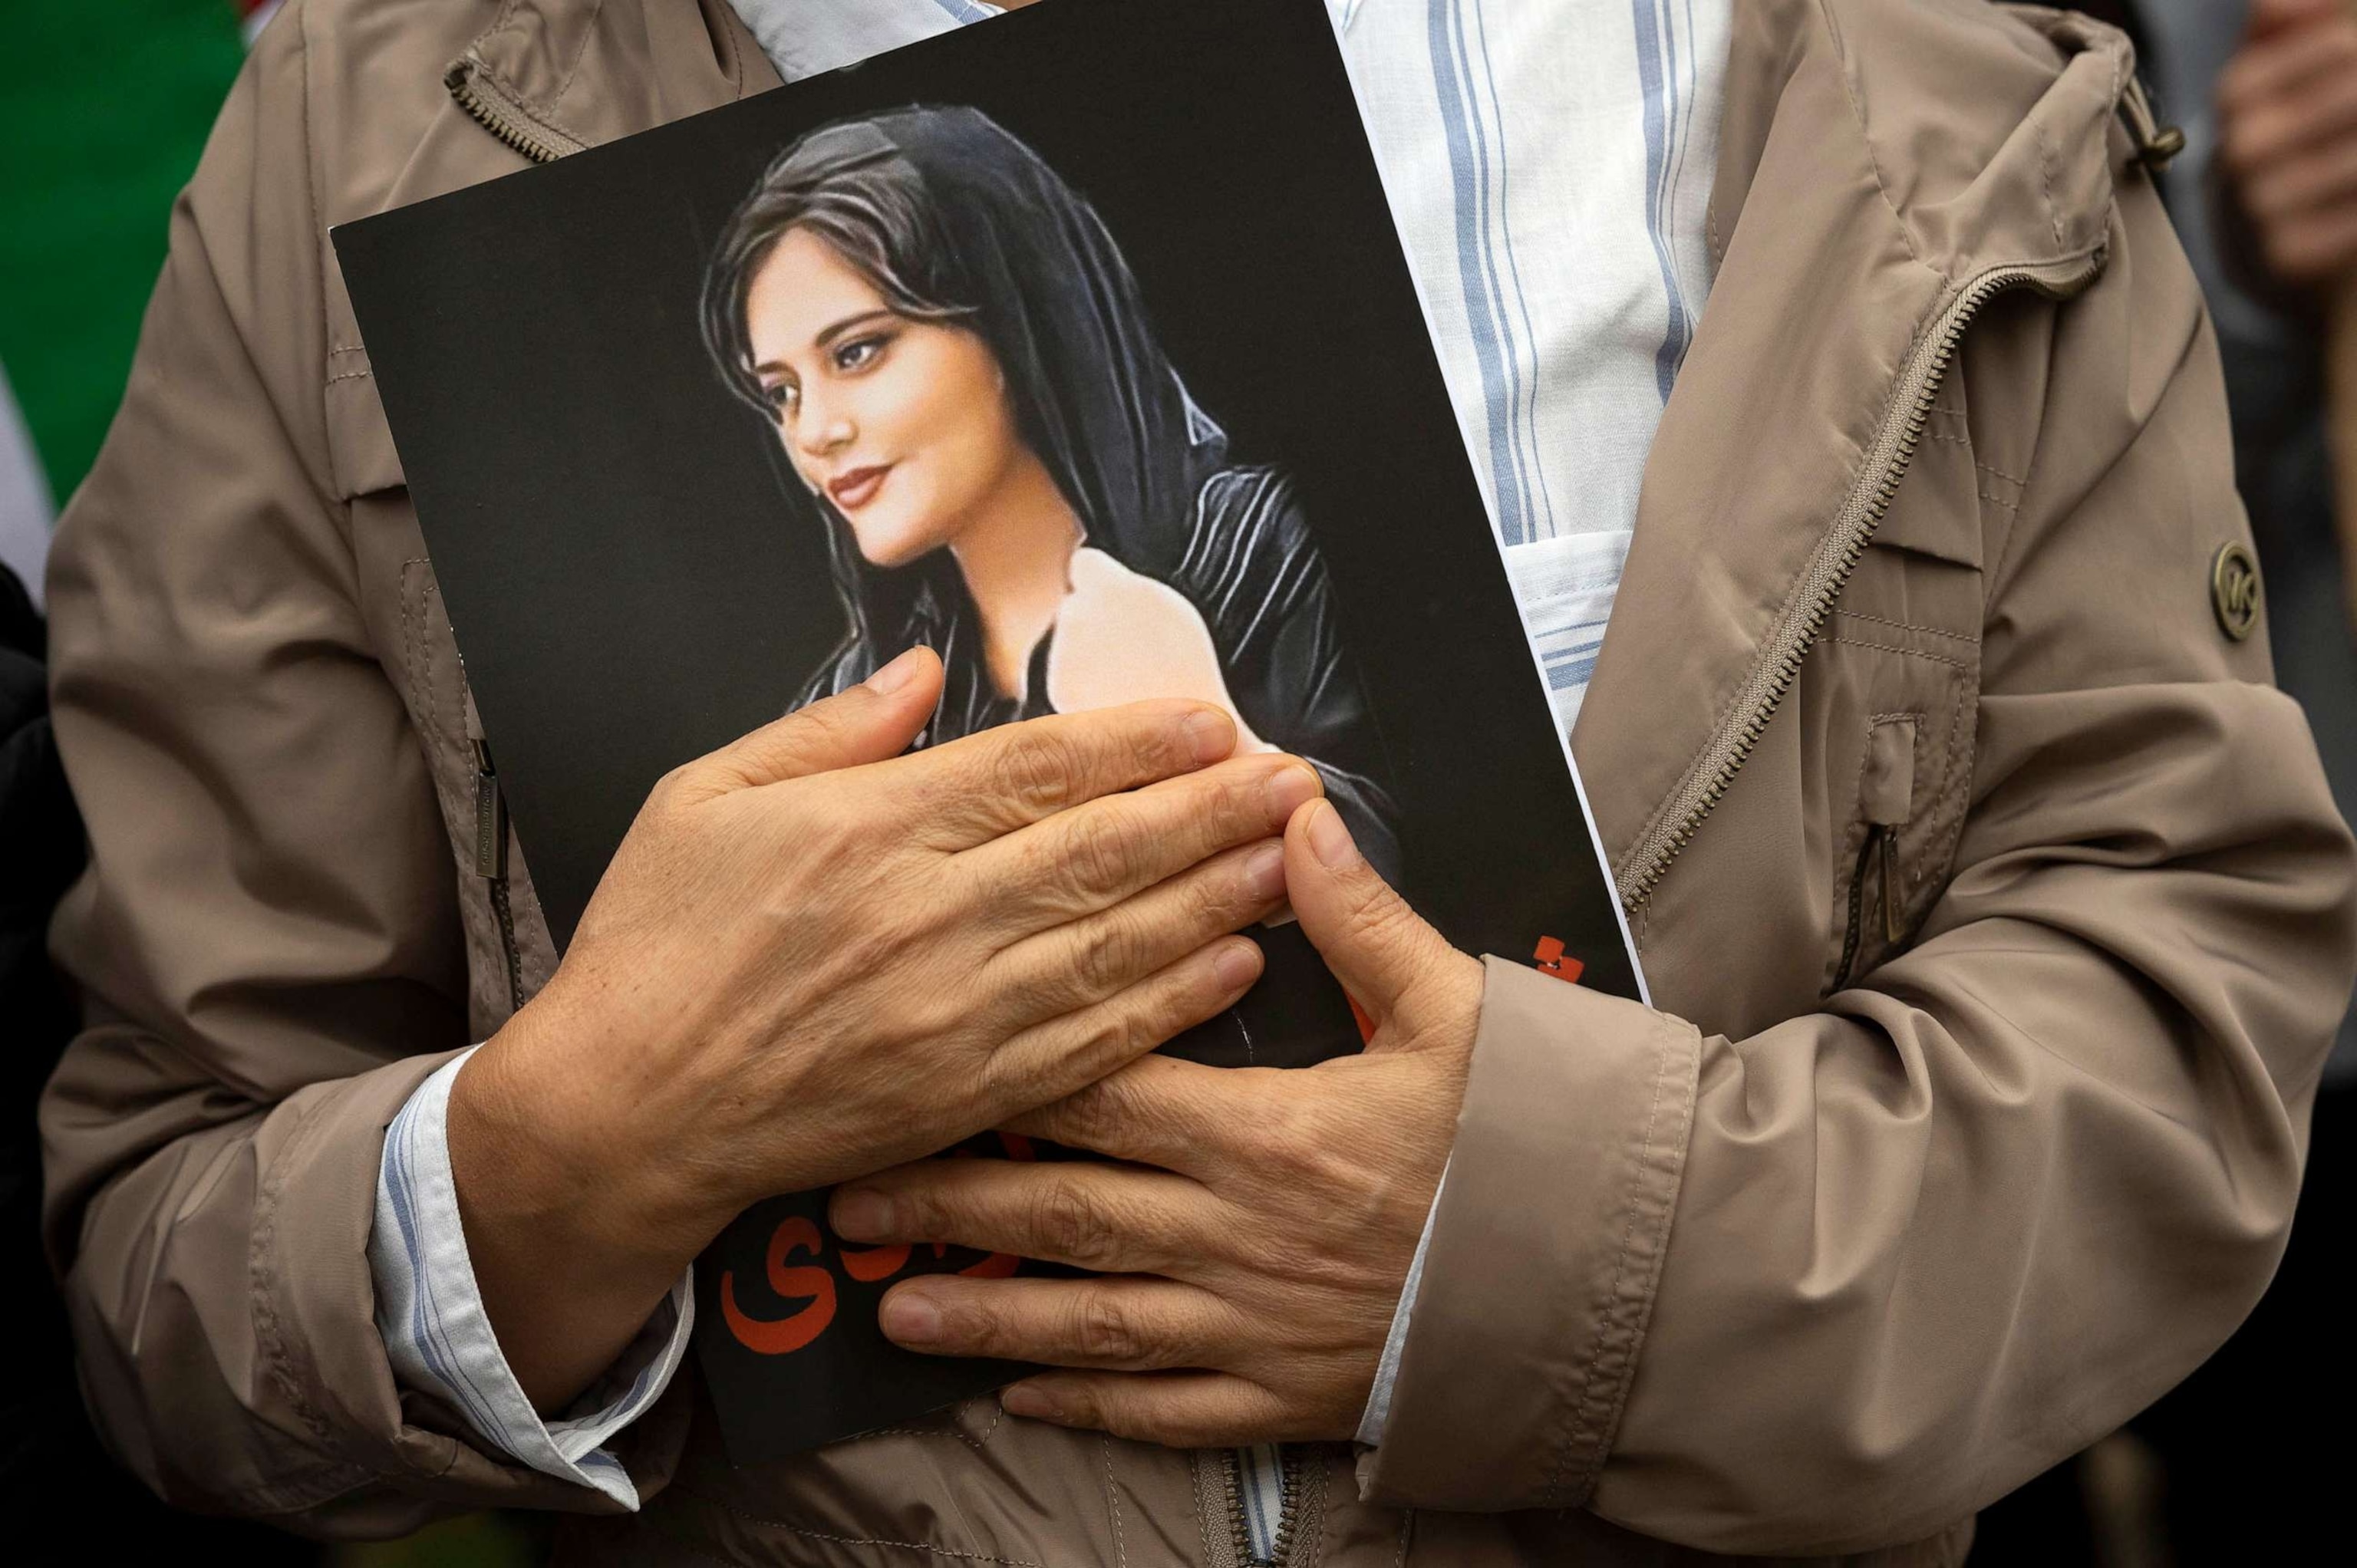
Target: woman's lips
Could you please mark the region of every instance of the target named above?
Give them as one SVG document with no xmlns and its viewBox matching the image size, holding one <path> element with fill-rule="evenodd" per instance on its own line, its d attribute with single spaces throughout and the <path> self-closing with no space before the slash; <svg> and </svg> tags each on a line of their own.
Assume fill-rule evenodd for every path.
<svg viewBox="0 0 2357 1568">
<path fill-rule="evenodd" d="M 874 498 L 888 476 L 889 465 L 859 467 L 839 476 L 827 483 L 828 493 L 837 506 L 847 510 L 856 509 Z"/>
</svg>

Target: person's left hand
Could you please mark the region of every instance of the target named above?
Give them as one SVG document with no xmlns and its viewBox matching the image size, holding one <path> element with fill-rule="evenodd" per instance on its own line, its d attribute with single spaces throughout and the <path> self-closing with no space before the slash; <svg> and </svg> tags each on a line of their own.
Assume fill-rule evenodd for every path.
<svg viewBox="0 0 2357 1568">
<path fill-rule="evenodd" d="M 829 1217 L 840 1236 L 856 1242 L 949 1242 L 1101 1271 L 1085 1279 L 923 1277 L 894 1287 L 879 1307 L 885 1334 L 912 1351 L 1028 1360 L 1067 1369 L 1016 1382 L 1000 1396 L 1007 1412 L 1178 1447 L 1353 1436 L 1453 1138 L 1482 996 L 1482 969 L 1415 915 L 1360 855 L 1336 811 L 1321 800 L 1297 811 L 1286 833 L 1289 897 L 1305 931 L 1377 1027 L 1365 1053 L 1300 1069 L 1221 1069 L 1149 1056 L 1012 1128 L 1130 1163 L 933 1160 L 900 1166 L 836 1190 Z"/>
<path fill-rule="evenodd" d="M 2357 21 L 2342 0 L 2254 0 L 2244 41 L 2220 77 L 2217 93 L 2221 158 L 2235 183 L 2265 262 L 2278 281 L 2299 287 L 2331 283 L 2357 269 Z"/>
</svg>

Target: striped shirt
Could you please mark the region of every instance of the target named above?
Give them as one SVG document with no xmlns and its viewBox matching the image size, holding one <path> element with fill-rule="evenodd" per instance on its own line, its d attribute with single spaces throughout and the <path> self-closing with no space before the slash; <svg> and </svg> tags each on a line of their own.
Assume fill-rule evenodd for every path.
<svg viewBox="0 0 2357 1568">
<path fill-rule="evenodd" d="M 1446 380 L 1558 725 L 1566 739 L 1593 669 L 1632 529 L 1644 460 L 1710 284 L 1706 235 L 1730 0 L 1329 0 Z M 532 1467 L 592 1487 L 635 1509 L 636 1489 L 603 1444 L 657 1399 L 679 1363 L 693 1323 L 693 1290 L 683 1278 L 616 1368 L 557 1422 L 538 1417 L 498 1351 L 468 1261 L 442 1128 L 454 1061 L 423 1084 L 388 1132 L 371 1248 L 382 1334 L 400 1378 L 462 1410 L 484 1438 Z M 783 77 L 791 81 L 996 14 L 979 0 L 730 0 Z M 1281 1469 L 1273 1447 L 1240 1452 L 1247 1530 L 1257 1561 L 1275 1550 Z M 1418 1247 L 1359 1435 L 1379 1443 L 1404 1334 L 1422 1277 Z"/>
</svg>

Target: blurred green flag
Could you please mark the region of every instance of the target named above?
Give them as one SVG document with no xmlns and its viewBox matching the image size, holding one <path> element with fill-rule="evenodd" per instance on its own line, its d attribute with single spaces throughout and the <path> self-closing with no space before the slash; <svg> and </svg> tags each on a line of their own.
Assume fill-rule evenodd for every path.
<svg viewBox="0 0 2357 1568">
<path fill-rule="evenodd" d="M 242 56 L 243 27 L 264 20 L 274 5 L 221 0 L 107 0 L 101 5 L 10 0 L 0 64 L 0 558 L 37 585 L 51 505 L 61 504 L 89 468 L 121 395 L 142 312 L 164 254 L 170 203 L 189 175 Z"/>
</svg>

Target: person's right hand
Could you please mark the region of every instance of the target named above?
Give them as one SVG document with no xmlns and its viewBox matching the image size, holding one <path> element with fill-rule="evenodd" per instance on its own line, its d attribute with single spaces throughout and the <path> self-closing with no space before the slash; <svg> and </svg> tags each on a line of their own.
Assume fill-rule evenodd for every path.
<svg viewBox="0 0 2357 1568">
<path fill-rule="evenodd" d="M 2220 77 L 2217 94 L 2221 154 L 2269 271 L 2283 283 L 2300 287 L 2326 283 L 2357 268 L 2357 19 L 2343 0 L 2254 0 L 2245 41 Z"/>
<path fill-rule="evenodd" d="M 1207 704 L 1162 701 L 1007 726 L 903 757 L 940 695 L 939 661 L 918 650 L 860 687 L 806 708 L 665 778 L 619 849 L 550 984 L 460 1070 L 449 1101 L 448 1145 L 476 1279 L 511 1368 L 541 1409 L 560 1405 L 618 1354 L 687 1262 L 736 1212 L 761 1197 L 827 1185 L 935 1151 L 1082 1087 L 1232 1004 L 1259 974 L 1258 951 L 1236 932 L 1283 903 L 1283 824 L 1319 787 L 1314 769 L 1283 754 L 1230 758 L 1236 735 L 1229 717 Z"/>
</svg>

